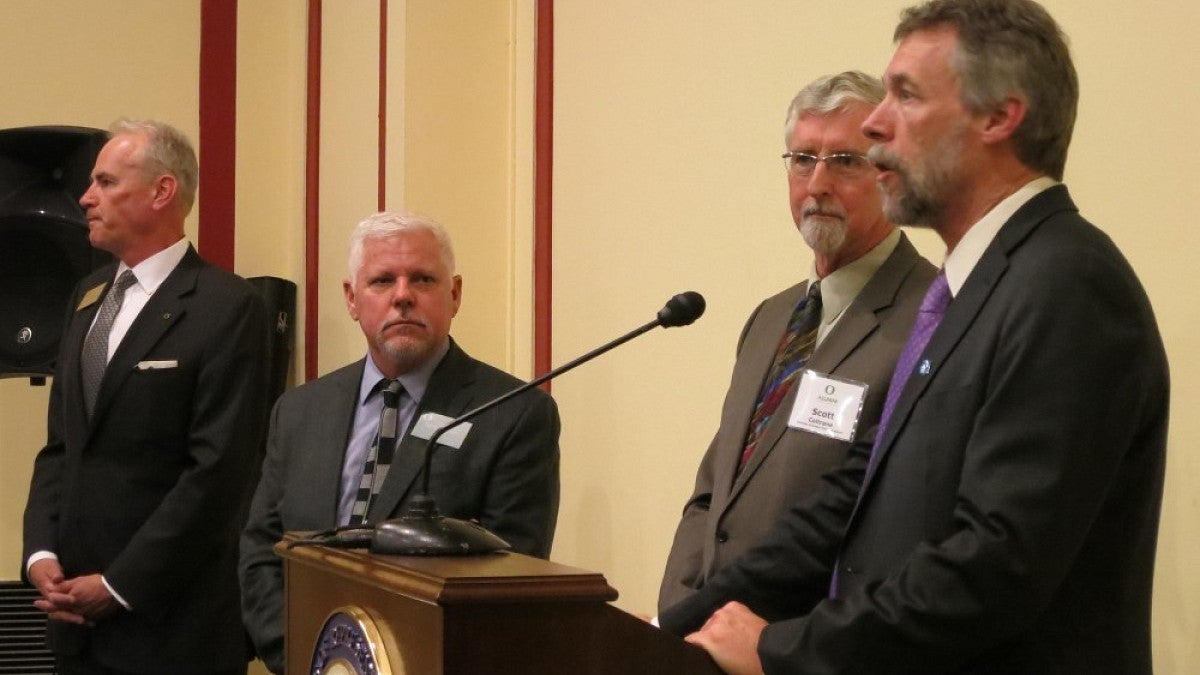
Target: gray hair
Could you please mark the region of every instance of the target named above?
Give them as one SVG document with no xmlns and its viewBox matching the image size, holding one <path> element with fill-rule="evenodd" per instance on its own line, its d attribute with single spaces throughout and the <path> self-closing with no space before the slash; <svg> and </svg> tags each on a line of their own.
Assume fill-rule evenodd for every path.
<svg viewBox="0 0 1200 675">
<path fill-rule="evenodd" d="M 186 135 L 171 125 L 153 120 L 139 120 L 119 119 L 110 126 L 109 133 L 114 136 L 125 134 L 142 134 L 148 139 L 142 151 L 142 168 L 144 173 L 151 177 L 166 174 L 172 175 L 178 183 L 178 199 L 185 215 L 189 213 L 194 203 L 198 185 L 198 164 L 195 151 Z"/>
<path fill-rule="evenodd" d="M 1027 104 L 1026 116 L 1014 133 L 1013 141 L 1017 157 L 1022 163 L 1057 180 L 1062 179 L 1077 110 L 1079 86 L 1065 35 L 1047 11 L 1033 0 L 933 0 L 904 10 L 893 37 L 898 42 L 917 31 L 947 26 L 957 32 L 957 48 L 950 64 L 960 79 L 963 105 L 973 112 L 987 111 L 1001 104 L 1007 97 L 1018 96 Z"/>
<path fill-rule="evenodd" d="M 884 97 L 885 91 L 881 81 L 877 78 L 858 71 L 846 71 L 841 73 L 826 76 L 816 79 L 798 92 L 793 99 L 788 109 L 785 124 L 785 146 L 789 145 L 797 122 L 802 117 L 809 114 L 824 115 L 845 109 L 854 104 L 862 104 L 872 107 L 876 106 Z"/>
<path fill-rule="evenodd" d="M 357 224 L 351 235 L 348 265 L 350 284 L 354 285 L 363 261 L 363 244 L 368 239 L 381 239 L 399 235 L 407 232 L 426 231 L 432 233 L 440 244 L 441 256 L 451 275 L 455 273 L 455 259 L 451 239 L 447 230 L 435 219 L 413 212 L 378 212 L 367 217 Z"/>
</svg>

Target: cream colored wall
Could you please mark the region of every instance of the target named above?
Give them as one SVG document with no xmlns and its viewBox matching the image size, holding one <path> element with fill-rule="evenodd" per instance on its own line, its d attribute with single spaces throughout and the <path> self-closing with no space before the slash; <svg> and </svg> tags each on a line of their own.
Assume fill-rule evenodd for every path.
<svg viewBox="0 0 1200 675">
<path fill-rule="evenodd" d="M 891 31 L 905 0 L 847 0 L 843 2 L 667 2 L 563 0 L 555 6 L 554 363 L 562 362 L 649 319 L 667 297 L 685 289 L 699 290 L 709 301 L 709 311 L 695 326 L 651 333 L 559 380 L 553 387 L 563 415 L 563 501 L 553 558 L 603 572 L 622 593 L 618 606 L 651 612 L 666 553 L 700 458 L 714 432 L 741 324 L 759 300 L 805 276 L 812 260 L 790 221 L 780 160 L 783 114 L 796 89 L 819 75 L 852 67 L 880 74 L 892 52 Z M 1189 412 L 1200 404 L 1200 363 L 1193 345 L 1200 323 L 1194 289 L 1200 286 L 1191 213 L 1200 161 L 1191 133 L 1198 95 L 1189 84 L 1200 74 L 1194 46 L 1200 11 L 1194 3 L 1046 0 L 1071 37 L 1082 86 L 1082 105 L 1066 179 L 1084 212 L 1115 238 L 1140 274 L 1154 303 L 1173 367 L 1174 404 L 1154 611 L 1156 673 L 1181 674 L 1200 669 L 1200 578 L 1190 571 L 1200 557 L 1200 461 L 1191 450 L 1200 440 L 1200 420 Z M 918 246 L 937 263 L 944 249 L 923 231 Z"/>
<path fill-rule="evenodd" d="M 5 102 L 0 108 L 0 128 L 54 124 L 106 128 L 116 117 L 157 118 L 170 121 L 195 140 L 198 132 L 199 1 L 122 0 L 120 11 L 113 11 L 113 3 L 100 0 L 6 0 L 0 25 L 0 86 Z M 0 578 L 18 578 L 21 561 L 21 518 L 34 456 L 46 440 L 45 410 L 50 387 L 30 387 L 27 379 L 0 379 L 0 496 Z M 195 213 L 188 221 L 188 236 L 195 242 Z"/>
</svg>

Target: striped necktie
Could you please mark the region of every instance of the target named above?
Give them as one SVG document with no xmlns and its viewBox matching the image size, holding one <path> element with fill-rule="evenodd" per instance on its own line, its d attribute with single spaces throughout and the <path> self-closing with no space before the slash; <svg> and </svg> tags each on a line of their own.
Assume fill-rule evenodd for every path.
<svg viewBox="0 0 1200 675">
<path fill-rule="evenodd" d="M 81 376 L 87 416 L 91 419 L 104 373 L 108 365 L 109 338 L 113 324 L 123 302 L 125 292 L 136 280 L 131 270 L 126 269 L 116 280 L 105 297 L 97 313 L 95 321 L 85 340 L 81 356 Z"/>
<path fill-rule="evenodd" d="M 380 415 L 380 422 L 366 460 L 349 522 L 350 525 L 360 525 L 364 523 L 372 500 L 377 496 L 385 480 L 394 456 L 396 442 L 399 399 L 403 389 L 399 380 L 381 380 L 380 385 L 387 384 L 382 393 L 384 402 Z"/>
<path fill-rule="evenodd" d="M 769 420 L 789 391 L 797 376 L 813 353 L 817 340 L 822 304 L 819 281 L 811 284 L 806 295 L 792 313 L 787 329 L 781 339 L 770 371 L 762 389 L 751 421 L 738 468 L 740 472 L 752 455 Z"/>
</svg>

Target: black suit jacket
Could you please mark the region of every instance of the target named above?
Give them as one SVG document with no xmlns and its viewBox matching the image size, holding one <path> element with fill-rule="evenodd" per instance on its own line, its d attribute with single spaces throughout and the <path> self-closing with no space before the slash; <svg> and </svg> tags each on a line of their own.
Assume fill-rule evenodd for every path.
<svg viewBox="0 0 1200 675">
<path fill-rule="evenodd" d="M 261 452 L 265 422 L 267 318 L 261 299 L 244 280 L 204 262 L 191 248 L 141 311 L 111 359 L 104 376 L 91 422 L 85 416 L 80 374 L 80 350 L 100 300 L 78 307 L 87 290 L 111 283 L 117 266 L 107 266 L 84 279 L 74 292 L 50 396 L 48 443 L 37 456 L 24 521 L 24 557 L 40 550 L 55 552 L 68 578 L 99 572 L 132 607 L 101 620 L 92 629 L 50 621 L 47 638 L 55 653 L 84 654 L 109 667 L 126 671 L 183 673 L 237 668 L 247 661 L 246 640 L 239 621 L 236 569 L 237 538 Z"/>
<path fill-rule="evenodd" d="M 261 657 L 273 672 L 283 672 L 283 583 L 281 562 L 271 549 L 284 532 L 322 530 L 335 526 L 342 468 L 365 361 L 359 361 L 285 393 L 276 404 L 271 419 L 267 455 L 241 544 L 240 576 L 243 589 L 243 617 Z M 430 492 L 443 516 L 475 520 L 510 543 L 515 551 L 544 558 L 549 555 L 559 504 L 559 418 L 553 398 L 535 388 L 477 417 L 459 450 L 440 444 L 431 463 Z M 449 350 L 435 370 L 412 422 L 428 411 L 454 418 L 523 384 L 520 380 L 466 355 L 452 339 Z M 366 517 L 372 523 L 401 515 L 408 500 L 418 491 L 425 441 L 406 434 L 400 443 L 380 493 Z"/>
<path fill-rule="evenodd" d="M 762 634 L 758 649 L 767 673 L 989 672 L 1006 673 L 1151 673 L 1150 628 L 1151 585 L 1163 480 L 1168 407 L 1168 374 L 1164 350 L 1148 300 L 1136 277 L 1108 237 L 1080 217 L 1065 188 L 1058 185 L 1031 199 L 1004 225 L 950 305 L 907 386 L 879 443 L 882 460 L 876 472 L 862 481 L 868 448 L 863 448 L 814 501 L 794 509 L 766 541 L 693 598 L 663 613 L 663 625 L 680 634 L 694 629 L 724 600 L 739 599 L 773 622 Z M 839 560 L 837 600 L 825 600 L 834 556 Z"/>
<path fill-rule="evenodd" d="M 719 569 L 733 562 L 761 539 L 792 503 L 808 497 L 819 488 L 821 475 L 843 464 L 852 443 L 787 427 L 787 419 L 797 397 L 798 386 L 792 388 L 766 426 L 756 450 L 742 472 L 735 475 L 757 399 L 794 309 L 807 292 L 808 282 L 802 282 L 766 300 L 754 311 L 740 338 L 731 383 L 723 405 L 720 425 L 697 472 L 694 493 L 685 506 L 668 559 L 659 594 L 660 611 L 691 594 Z M 806 364 L 808 369 L 868 384 L 868 388 L 856 434 L 863 439 L 874 432 L 898 356 L 908 336 L 916 311 L 937 270 L 919 255 L 903 233 L 895 249 L 871 277 Z"/>
</svg>

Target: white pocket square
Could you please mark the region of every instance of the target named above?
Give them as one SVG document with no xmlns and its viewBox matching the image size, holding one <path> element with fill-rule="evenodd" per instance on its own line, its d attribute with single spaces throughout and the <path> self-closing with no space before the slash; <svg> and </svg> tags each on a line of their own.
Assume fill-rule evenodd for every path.
<svg viewBox="0 0 1200 675">
<path fill-rule="evenodd" d="M 136 370 L 147 370 L 168 369 L 178 367 L 178 360 L 147 360 L 138 362 L 136 365 Z"/>
</svg>

